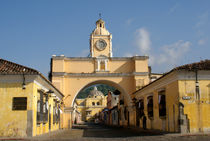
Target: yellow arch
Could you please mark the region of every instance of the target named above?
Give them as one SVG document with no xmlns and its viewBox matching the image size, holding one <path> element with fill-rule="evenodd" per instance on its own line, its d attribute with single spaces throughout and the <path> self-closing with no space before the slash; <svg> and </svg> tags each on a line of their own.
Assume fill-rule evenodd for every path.
<svg viewBox="0 0 210 141">
<path fill-rule="evenodd" d="M 129 94 L 125 91 L 123 87 L 116 83 L 116 82 L 108 80 L 98 80 L 90 82 L 85 85 L 83 85 L 77 92 L 75 96 L 74 94 L 74 97 L 71 104 L 72 107 L 74 103 L 76 98 L 79 93 L 80 92 L 86 88 L 92 86 L 92 85 L 101 84 L 105 84 L 113 87 L 119 90 L 124 97 L 125 103 L 126 104 L 129 106 L 132 106 L 131 102 L 131 98 Z"/>
</svg>

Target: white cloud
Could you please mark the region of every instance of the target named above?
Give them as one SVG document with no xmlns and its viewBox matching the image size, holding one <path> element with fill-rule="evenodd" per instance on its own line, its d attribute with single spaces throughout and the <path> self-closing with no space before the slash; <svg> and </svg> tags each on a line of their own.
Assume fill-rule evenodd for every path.
<svg viewBox="0 0 210 141">
<path fill-rule="evenodd" d="M 134 52 L 137 54 L 144 55 L 148 55 L 149 57 L 149 65 L 150 65 L 158 70 L 163 72 L 168 71 L 173 68 L 179 65 L 187 53 L 190 49 L 191 43 L 188 41 L 186 41 L 180 40 L 174 43 L 165 45 L 162 46 L 159 51 L 156 50 L 156 52 L 161 52 L 159 54 L 152 52 L 152 47 L 151 45 L 152 43 L 150 39 L 150 35 L 148 31 L 144 28 L 140 28 L 136 30 L 136 33 L 135 42 L 137 49 L 138 47 L 139 52 Z M 133 53 L 126 53 L 125 56 L 128 57 L 129 57 L 133 56 Z"/>
<path fill-rule="evenodd" d="M 156 55 L 155 61 L 156 61 L 155 63 L 159 65 L 165 65 L 167 69 L 171 69 L 176 66 L 179 65 L 180 62 L 188 51 L 189 51 L 191 43 L 188 41 L 184 41 L 180 40 L 172 44 L 166 45 L 165 44 L 162 48 L 162 53 L 157 56 Z"/>
<path fill-rule="evenodd" d="M 148 31 L 144 28 L 139 28 L 141 29 L 137 29 L 136 32 L 136 44 L 138 48 L 139 49 L 141 54 L 143 55 L 147 54 L 148 56 L 150 52 L 151 41 L 150 40 L 150 35 Z"/>
</svg>

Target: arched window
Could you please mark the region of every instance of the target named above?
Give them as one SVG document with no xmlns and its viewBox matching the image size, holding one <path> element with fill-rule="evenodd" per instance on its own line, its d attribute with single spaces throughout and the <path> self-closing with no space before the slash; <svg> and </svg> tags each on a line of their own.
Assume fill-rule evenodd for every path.
<svg viewBox="0 0 210 141">
<path fill-rule="evenodd" d="M 98 103 L 97 101 L 97 105 L 100 105 L 99 101 Z"/>
<path fill-rule="evenodd" d="M 92 105 L 95 106 L 95 102 L 92 102 Z"/>
</svg>

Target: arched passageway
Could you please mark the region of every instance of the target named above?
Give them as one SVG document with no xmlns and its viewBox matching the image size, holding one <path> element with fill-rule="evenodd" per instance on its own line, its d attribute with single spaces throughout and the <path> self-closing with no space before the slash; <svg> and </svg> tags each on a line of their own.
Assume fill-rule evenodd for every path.
<svg viewBox="0 0 210 141">
<path fill-rule="evenodd" d="M 120 91 L 121 95 L 122 98 L 125 99 L 125 104 L 128 106 L 132 106 L 131 98 L 124 88 L 118 84 L 112 81 L 108 80 L 98 80 L 90 82 L 83 86 L 81 86 L 81 87 L 76 93 L 74 96 L 74 97 L 71 104 L 73 107 L 73 105 L 78 94 L 83 90 L 93 85 L 102 84 L 108 85 L 113 87 Z"/>
</svg>

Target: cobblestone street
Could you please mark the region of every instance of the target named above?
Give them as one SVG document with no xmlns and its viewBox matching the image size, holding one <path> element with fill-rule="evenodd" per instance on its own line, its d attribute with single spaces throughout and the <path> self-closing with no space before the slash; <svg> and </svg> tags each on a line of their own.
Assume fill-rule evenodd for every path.
<svg viewBox="0 0 210 141">
<path fill-rule="evenodd" d="M 135 128 L 123 128 L 111 127 L 107 127 L 100 125 L 95 125 L 91 124 L 93 125 L 80 125 L 74 126 L 74 128 L 70 130 L 61 130 L 53 132 L 39 136 L 31 138 L 20 138 L 22 139 L 10 138 L 1 138 L 1 140 L 5 140 L 3 139 L 10 140 L 72 140 L 76 141 L 76 140 L 80 141 L 80 140 L 84 141 L 101 140 L 99 141 L 106 140 L 115 140 L 122 141 L 133 140 L 154 141 L 172 141 L 176 140 L 183 141 L 209 141 L 210 139 L 210 134 L 184 134 L 186 135 L 181 134 L 161 133 L 157 131 L 143 130 Z"/>
</svg>

